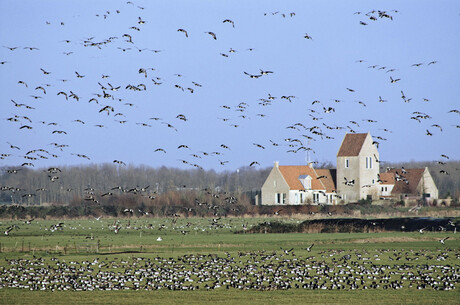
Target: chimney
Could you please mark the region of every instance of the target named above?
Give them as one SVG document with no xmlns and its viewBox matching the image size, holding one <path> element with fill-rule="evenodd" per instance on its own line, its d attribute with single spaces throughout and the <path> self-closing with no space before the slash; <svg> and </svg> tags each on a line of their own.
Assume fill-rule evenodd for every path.
<svg viewBox="0 0 460 305">
<path fill-rule="evenodd" d="M 313 168 L 313 162 L 308 162 L 307 165 L 308 166 L 311 168 Z"/>
<path fill-rule="evenodd" d="M 274 167 L 278 168 L 279 166 L 279 161 L 275 161 L 274 163 Z"/>
</svg>

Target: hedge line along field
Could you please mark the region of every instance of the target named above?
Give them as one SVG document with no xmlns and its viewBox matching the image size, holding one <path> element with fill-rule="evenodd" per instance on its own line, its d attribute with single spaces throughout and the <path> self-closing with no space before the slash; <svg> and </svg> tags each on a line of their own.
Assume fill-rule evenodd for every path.
<svg viewBox="0 0 460 305">
<path fill-rule="evenodd" d="M 301 220 L 285 218 L 174 218 L 83 219 L 73 220 L 34 220 L 29 223 L 17 220 L 3 220 L 0 224 L 2 231 L 12 228 L 0 238 L 0 299 L 2 304 L 99 303 L 121 304 L 132 303 L 223 303 L 249 303 L 253 304 L 282 303 L 381 303 L 458 304 L 460 299 L 460 240 L 455 231 L 389 232 L 357 233 L 290 233 L 250 234 L 250 229 L 260 223 L 274 221 L 297 225 Z"/>
</svg>

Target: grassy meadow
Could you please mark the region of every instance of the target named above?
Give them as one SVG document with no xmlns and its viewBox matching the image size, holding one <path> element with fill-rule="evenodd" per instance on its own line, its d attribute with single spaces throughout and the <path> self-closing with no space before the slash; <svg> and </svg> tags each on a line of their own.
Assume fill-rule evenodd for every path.
<svg viewBox="0 0 460 305">
<path fill-rule="evenodd" d="M 314 290 L 297 287 L 267 291 L 223 287 L 210 290 L 206 289 L 215 279 L 200 282 L 194 277 L 194 283 L 199 283 L 200 289 L 193 291 L 175 291 L 164 289 L 151 291 L 137 290 L 102 291 L 97 289 L 93 291 L 31 291 L 25 288 L 0 288 L 0 304 L 83 304 L 123 304 L 142 303 L 195 304 L 212 303 L 227 304 L 238 303 L 253 304 L 284 303 L 288 304 L 311 303 L 345 304 L 350 303 L 362 304 L 372 302 L 380 304 L 460 304 L 459 284 L 460 280 L 460 236 L 452 231 L 416 232 L 336 233 L 318 233 L 252 234 L 245 232 L 256 224 L 275 220 L 296 224 L 303 220 L 291 218 L 137 218 L 133 217 L 117 219 L 34 220 L 29 224 L 19 220 L 1 220 L 0 225 L 2 232 L 13 225 L 18 226 L 0 237 L 0 265 L 4 274 L 20 272 L 14 267 L 32 260 L 41 260 L 42 266 L 53 265 L 56 261 L 69 263 L 96 262 L 116 262 L 100 268 L 111 272 L 124 272 L 136 265 L 137 258 L 154 261 L 157 267 L 162 259 L 184 260 L 192 255 L 200 258 L 202 266 L 207 264 L 205 257 L 211 254 L 218 259 L 231 259 L 231 264 L 237 269 L 251 264 L 261 268 L 271 264 L 286 269 L 288 275 L 291 261 L 310 268 L 310 275 L 317 275 L 314 270 L 320 266 L 333 266 L 334 271 L 347 268 L 355 270 L 378 267 L 379 289 Z M 408 274 L 427 274 L 434 278 L 444 276 L 443 265 L 452 268 L 449 272 L 455 288 L 449 291 L 439 291 L 432 288 L 417 289 L 418 279 L 404 281 L 402 289 L 383 289 L 382 273 L 392 280 L 397 280 Z M 366 286 L 372 285 L 371 273 L 364 276 L 362 283 Z M 392 267 L 403 265 L 406 271 L 396 271 Z M 289 278 L 293 283 L 300 284 L 295 278 Z M 444 245 L 438 241 L 448 237 Z M 91 273 L 96 274 L 98 270 L 95 266 Z M 126 283 L 127 287 L 133 288 L 132 283 Z M 435 266 L 432 270 L 423 266 Z M 16 265 L 10 262 L 20 260 Z M 145 279 L 140 281 L 141 285 L 145 284 Z M 306 249 L 313 244 L 310 252 Z M 6 285 L 4 278 L 0 283 Z"/>
</svg>

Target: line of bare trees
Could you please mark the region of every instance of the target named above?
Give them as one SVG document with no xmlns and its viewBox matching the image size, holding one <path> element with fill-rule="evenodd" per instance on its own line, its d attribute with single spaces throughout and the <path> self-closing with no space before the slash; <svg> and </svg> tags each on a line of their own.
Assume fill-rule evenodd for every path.
<svg viewBox="0 0 460 305">
<path fill-rule="evenodd" d="M 192 204 L 196 200 L 206 200 L 201 195 L 224 197 L 246 194 L 244 202 L 250 204 L 255 194 L 259 191 L 272 168 L 257 169 L 250 167 L 242 168 L 238 171 L 231 171 L 217 172 L 213 170 L 190 169 L 186 170 L 165 167 L 155 168 L 144 166 L 123 166 L 112 164 L 94 164 L 82 166 L 68 166 L 57 168 L 30 169 L 23 167 L 14 168 L 8 167 L 0 168 L 0 203 L 39 205 L 54 203 L 65 204 L 94 203 L 107 205 L 122 201 L 136 200 L 136 204 L 143 203 L 148 205 L 153 199 L 156 205 Z M 428 167 L 438 188 L 440 197 L 444 198 L 450 195 L 455 198 L 460 197 L 460 161 L 451 161 L 443 162 L 431 161 L 424 162 L 385 163 L 381 171 L 388 167 L 422 168 Z M 321 164 L 316 167 L 331 167 L 333 164 Z"/>
<path fill-rule="evenodd" d="M 232 172 L 217 172 L 213 170 L 206 171 L 199 169 L 185 170 L 165 167 L 153 168 L 146 166 L 122 166 L 111 164 L 95 164 L 91 165 L 36 169 L 0 167 L 0 203 L 39 205 L 54 203 L 67 204 L 81 200 L 107 202 L 113 202 L 115 197 L 119 199 L 125 195 L 141 195 L 151 199 L 155 198 L 159 199 L 166 194 L 177 192 L 184 194 L 185 191 L 207 192 L 213 194 L 237 194 L 259 190 L 268 174 L 269 169 L 263 169 L 259 170 L 248 167 Z"/>
</svg>

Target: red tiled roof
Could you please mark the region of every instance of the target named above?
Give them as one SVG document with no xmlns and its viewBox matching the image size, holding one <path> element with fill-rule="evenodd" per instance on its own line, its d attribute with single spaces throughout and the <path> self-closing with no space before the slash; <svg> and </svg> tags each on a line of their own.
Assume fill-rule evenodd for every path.
<svg viewBox="0 0 460 305">
<path fill-rule="evenodd" d="M 303 190 L 304 187 L 300 181 L 298 176 L 304 175 L 308 175 L 312 178 L 311 182 L 311 186 L 313 190 L 326 190 L 326 192 L 330 192 L 335 191 L 335 185 L 332 173 L 329 169 L 314 169 L 308 166 L 279 166 L 280 171 L 288 185 L 291 190 Z M 320 176 L 326 176 L 325 178 L 317 179 Z"/>
<path fill-rule="evenodd" d="M 380 179 L 385 182 L 386 179 L 388 184 L 391 184 L 391 181 L 394 181 L 394 186 L 391 194 L 415 194 L 418 186 L 424 173 L 425 169 L 406 169 L 406 174 L 402 174 L 402 169 L 392 169 L 384 173 L 380 173 Z M 405 179 L 405 181 L 396 181 L 395 176 L 396 178 L 396 173 Z"/>
<path fill-rule="evenodd" d="M 395 182 L 395 177 L 394 173 L 389 172 L 379 173 L 380 180 L 382 181 L 381 184 L 394 184 Z"/>
<path fill-rule="evenodd" d="M 366 133 L 359 133 L 355 134 L 346 134 L 342 142 L 342 144 L 337 154 L 337 157 L 352 156 L 358 156 L 360 152 L 364 142 L 368 134 Z"/>
<path fill-rule="evenodd" d="M 328 178 L 324 178 L 320 179 L 323 184 L 325 188 L 327 193 L 335 192 L 336 190 L 335 186 L 336 174 L 336 170 L 334 169 L 315 169 L 316 172 L 318 176 L 325 176 Z"/>
</svg>

